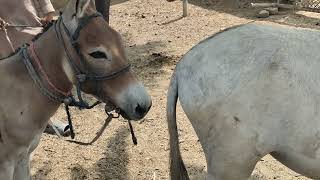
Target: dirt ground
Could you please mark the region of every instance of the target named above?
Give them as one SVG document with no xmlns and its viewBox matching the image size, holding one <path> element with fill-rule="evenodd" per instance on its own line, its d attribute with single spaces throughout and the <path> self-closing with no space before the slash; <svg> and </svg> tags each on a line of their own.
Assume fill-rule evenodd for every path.
<svg viewBox="0 0 320 180">
<path fill-rule="evenodd" d="M 148 89 L 153 99 L 153 106 L 147 117 L 140 122 L 133 123 L 138 142 L 137 146 L 133 145 L 127 123 L 123 119 L 113 120 L 102 137 L 93 146 L 82 146 L 68 143 L 52 135 L 44 135 L 41 142 L 34 155 L 32 162 L 32 174 L 34 179 L 48 180 L 55 179 L 59 180 L 82 179 L 168 179 L 168 135 L 165 114 L 166 94 L 170 77 L 175 65 L 187 51 L 201 40 L 223 29 L 255 20 L 255 9 L 247 9 L 229 10 L 222 7 L 216 1 L 200 0 L 190 0 L 190 16 L 181 19 L 182 9 L 180 1 L 169 3 L 164 0 L 131 0 L 111 7 L 111 25 L 122 34 L 127 48 L 129 58 L 133 65 L 133 69 Z M 182 153 L 190 175 L 195 179 L 201 179 L 206 170 L 206 165 L 203 152 L 189 121 L 179 106 L 178 115 L 178 123 Z M 106 116 L 103 111 L 103 106 L 90 110 L 79 111 L 73 109 L 73 115 L 76 133 L 76 139 L 83 141 L 89 141 L 102 124 Z M 308 179 L 297 174 L 282 165 L 271 157 L 267 156 L 258 163 L 251 178 L 265 180 L 270 179 L 293 180 Z M 314 13 L 288 11 L 282 14 L 265 19 L 265 21 L 304 27 L 319 28 L 315 23 L 320 22 L 320 15 Z M 62 120 L 66 119 L 65 113 L 62 108 L 56 114 L 54 118 Z"/>
</svg>

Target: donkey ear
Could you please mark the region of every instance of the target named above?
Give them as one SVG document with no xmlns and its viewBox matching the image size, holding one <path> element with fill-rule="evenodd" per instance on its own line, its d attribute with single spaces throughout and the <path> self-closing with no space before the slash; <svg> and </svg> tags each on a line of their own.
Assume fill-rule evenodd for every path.
<svg viewBox="0 0 320 180">
<path fill-rule="evenodd" d="M 89 5 L 91 0 L 76 0 L 76 8 L 75 6 L 76 10 L 76 13 L 75 13 L 78 18 L 79 18 L 83 17 L 85 12 Z"/>
</svg>

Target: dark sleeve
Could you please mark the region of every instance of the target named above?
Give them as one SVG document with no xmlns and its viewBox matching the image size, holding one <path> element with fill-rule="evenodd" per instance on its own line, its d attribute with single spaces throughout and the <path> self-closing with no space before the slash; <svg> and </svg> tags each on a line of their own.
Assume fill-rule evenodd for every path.
<svg viewBox="0 0 320 180">
<path fill-rule="evenodd" d="M 96 10 L 103 15 L 103 16 L 108 23 L 109 23 L 109 14 L 110 4 L 110 0 L 95 0 Z"/>
</svg>

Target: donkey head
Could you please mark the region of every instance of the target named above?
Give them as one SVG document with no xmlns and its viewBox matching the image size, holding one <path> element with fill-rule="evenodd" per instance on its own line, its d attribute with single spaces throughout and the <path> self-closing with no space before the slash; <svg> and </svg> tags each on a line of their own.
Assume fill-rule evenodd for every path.
<svg viewBox="0 0 320 180">
<path fill-rule="evenodd" d="M 94 3 L 89 0 L 70 0 L 62 16 L 62 20 L 65 31 L 65 36 L 69 36 L 71 44 L 73 44 L 73 64 L 66 60 L 63 66 L 65 72 L 72 83 L 76 85 L 80 81 L 78 76 L 80 70 L 80 74 L 85 76 L 81 83 L 81 90 L 96 97 L 101 101 L 107 103 L 111 103 L 121 110 L 121 115 L 128 119 L 136 120 L 144 117 L 151 107 L 151 99 L 143 85 L 139 82 L 129 68 L 127 59 L 120 35 L 115 30 L 108 26 L 107 22 L 95 11 Z"/>
</svg>

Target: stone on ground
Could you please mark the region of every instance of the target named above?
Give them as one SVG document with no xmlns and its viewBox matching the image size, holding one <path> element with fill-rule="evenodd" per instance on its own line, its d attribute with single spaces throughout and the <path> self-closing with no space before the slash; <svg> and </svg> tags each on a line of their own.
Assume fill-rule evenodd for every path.
<svg viewBox="0 0 320 180">
<path fill-rule="evenodd" d="M 261 12 L 260 10 L 256 16 L 259 18 L 266 18 L 270 16 L 270 15 L 269 11 L 265 10 L 261 10 Z"/>
<path fill-rule="evenodd" d="M 277 7 L 271 7 L 263 9 L 268 11 L 270 15 L 274 15 L 278 14 L 279 11 Z"/>
</svg>

